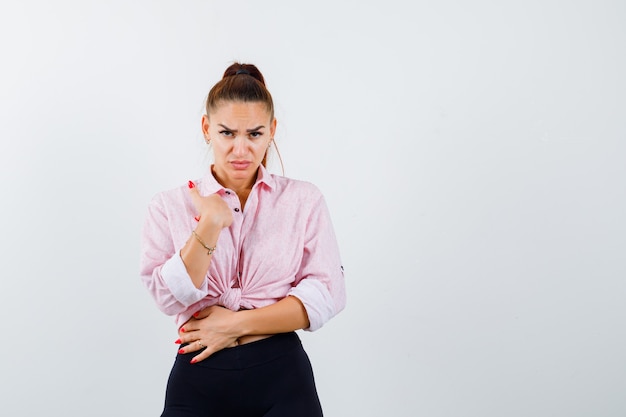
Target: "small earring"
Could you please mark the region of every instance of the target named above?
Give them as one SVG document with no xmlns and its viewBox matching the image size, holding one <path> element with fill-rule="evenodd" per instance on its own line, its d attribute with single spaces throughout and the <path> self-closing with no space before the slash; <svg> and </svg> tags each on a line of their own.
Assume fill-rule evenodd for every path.
<svg viewBox="0 0 626 417">
<path fill-rule="evenodd" d="M 210 144 L 210 139 L 209 138 L 205 138 L 205 142 L 207 145 Z"/>
</svg>

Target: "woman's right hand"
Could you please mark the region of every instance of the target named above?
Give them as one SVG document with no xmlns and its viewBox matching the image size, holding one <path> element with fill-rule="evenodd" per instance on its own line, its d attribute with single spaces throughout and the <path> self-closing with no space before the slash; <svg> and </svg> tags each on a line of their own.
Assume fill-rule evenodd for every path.
<svg viewBox="0 0 626 417">
<path fill-rule="evenodd" d="M 231 210 L 223 199 L 217 194 L 213 194 L 206 196 L 201 196 L 197 188 L 193 182 L 189 180 L 189 191 L 194 206 L 199 214 L 196 220 L 205 224 L 208 223 L 214 226 L 221 228 L 229 227 L 233 221 L 233 216 Z"/>
</svg>

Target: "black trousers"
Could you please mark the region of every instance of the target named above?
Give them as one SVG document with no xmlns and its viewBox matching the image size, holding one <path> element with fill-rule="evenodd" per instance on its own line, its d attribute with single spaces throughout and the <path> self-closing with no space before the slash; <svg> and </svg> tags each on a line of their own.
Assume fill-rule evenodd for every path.
<svg viewBox="0 0 626 417">
<path fill-rule="evenodd" d="M 193 364 L 189 362 L 198 352 L 187 354 L 178 354 L 168 380 L 164 411 L 160 417 L 321 417 L 322 412 L 309 359 L 296 332 L 275 335 L 259 341 L 221 350 L 203 361 Z"/>
</svg>

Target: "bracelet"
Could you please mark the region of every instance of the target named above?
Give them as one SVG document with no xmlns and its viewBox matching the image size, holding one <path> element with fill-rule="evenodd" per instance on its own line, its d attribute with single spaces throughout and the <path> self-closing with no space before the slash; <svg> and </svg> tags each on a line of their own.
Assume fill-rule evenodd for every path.
<svg viewBox="0 0 626 417">
<path fill-rule="evenodd" d="M 192 230 L 192 233 L 202 246 L 208 251 L 207 254 L 211 256 L 216 249 L 216 246 L 210 247 L 206 245 L 206 244 L 199 236 L 195 231 L 196 230 Z"/>
</svg>

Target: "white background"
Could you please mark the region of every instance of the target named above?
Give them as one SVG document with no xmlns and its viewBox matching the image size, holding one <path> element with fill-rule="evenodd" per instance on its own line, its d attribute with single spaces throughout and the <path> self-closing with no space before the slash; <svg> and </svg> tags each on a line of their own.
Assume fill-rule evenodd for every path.
<svg viewBox="0 0 626 417">
<path fill-rule="evenodd" d="M 349 294 L 348 308 L 318 332 L 302 335 L 314 367 L 326 416 L 427 416 L 431 417 L 626 416 L 626 123 L 626 3 L 619 1 L 398 1 L 67 1 L 4 1 L 0 7 L 0 249 L 1 253 L 0 302 L 0 413 L 4 416 L 157 416 L 161 411 L 166 380 L 175 353 L 173 320 L 157 311 L 138 277 L 139 234 L 151 195 L 201 176 L 210 162 L 199 128 L 205 95 L 232 61 L 258 64 L 276 101 L 279 143 L 288 176 L 316 183 L 326 195 L 341 246 Z"/>
</svg>

